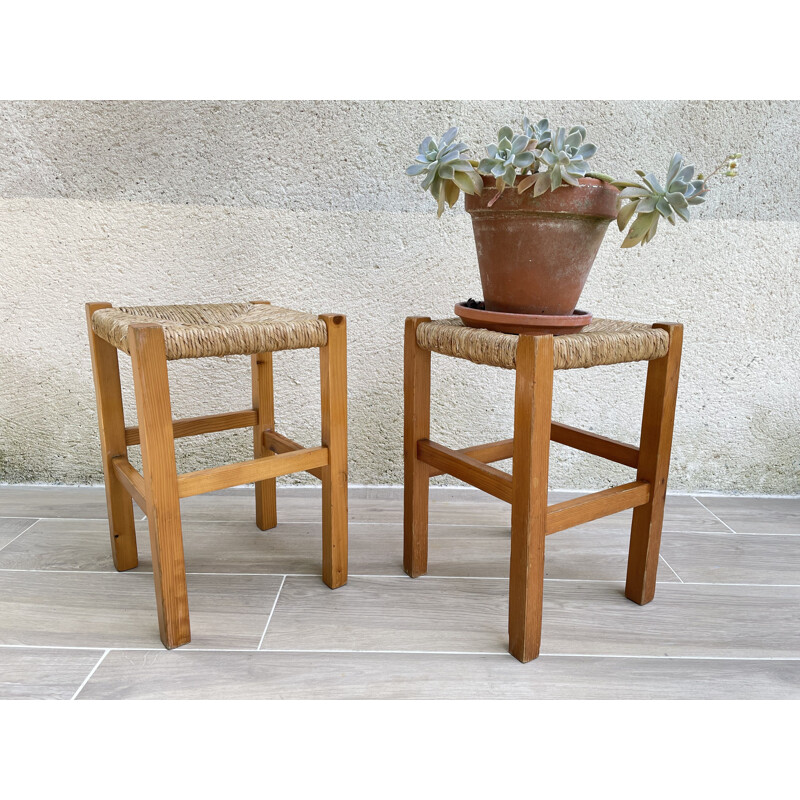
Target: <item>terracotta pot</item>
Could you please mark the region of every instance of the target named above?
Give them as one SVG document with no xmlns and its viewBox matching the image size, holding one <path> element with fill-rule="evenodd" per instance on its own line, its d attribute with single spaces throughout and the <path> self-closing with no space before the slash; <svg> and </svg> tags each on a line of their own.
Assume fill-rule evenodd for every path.
<svg viewBox="0 0 800 800">
<path fill-rule="evenodd" d="M 485 189 L 480 196 L 466 195 L 465 206 L 472 219 L 486 310 L 527 314 L 570 315 L 575 308 L 609 223 L 616 218 L 616 204 L 618 189 L 598 179 L 582 178 L 578 187 L 563 186 L 534 198 L 530 190 L 522 194 L 507 188 L 491 208 L 487 205 L 495 194 L 493 178 L 484 178 Z"/>
</svg>

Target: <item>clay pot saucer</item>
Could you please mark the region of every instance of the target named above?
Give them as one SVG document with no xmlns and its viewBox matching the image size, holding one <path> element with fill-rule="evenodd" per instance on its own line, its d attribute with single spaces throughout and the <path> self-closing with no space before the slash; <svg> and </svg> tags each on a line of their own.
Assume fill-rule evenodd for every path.
<svg viewBox="0 0 800 800">
<path fill-rule="evenodd" d="M 505 333 L 535 335 L 560 335 L 579 332 L 592 322 L 592 314 L 575 309 L 571 315 L 541 315 L 488 311 L 483 308 L 483 303 L 468 302 L 466 303 L 457 303 L 454 308 L 456 315 L 460 317 L 466 327 L 481 328 Z"/>
</svg>

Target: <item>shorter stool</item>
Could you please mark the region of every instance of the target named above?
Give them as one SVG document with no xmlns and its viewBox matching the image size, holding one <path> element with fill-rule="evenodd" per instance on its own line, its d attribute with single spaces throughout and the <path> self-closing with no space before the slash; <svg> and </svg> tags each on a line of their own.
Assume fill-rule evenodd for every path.
<svg viewBox="0 0 800 800">
<path fill-rule="evenodd" d="M 277 526 L 275 477 L 305 470 L 322 481 L 322 579 L 333 589 L 347 582 L 347 449 L 346 324 L 344 315 L 313 315 L 262 303 L 242 303 L 113 308 L 107 303 L 86 304 L 113 559 L 118 571 L 136 568 L 138 560 L 132 504 L 132 497 L 148 516 L 160 636 L 168 649 L 191 641 L 179 499 L 255 481 L 256 525 L 263 531 Z M 172 420 L 167 368 L 167 360 L 250 354 L 252 365 L 252 408 L 243 411 Z M 320 348 L 322 424 L 321 446 L 307 449 L 274 431 L 272 352 L 305 348 Z M 247 427 L 253 427 L 255 459 L 184 474 L 177 474 L 174 438 Z M 137 426 L 125 428 L 117 350 L 131 357 L 138 421 Z M 127 448 L 141 444 L 142 474 L 129 463 Z"/>
<path fill-rule="evenodd" d="M 672 438 L 682 339 L 681 324 L 648 325 L 597 319 L 580 333 L 557 336 L 513 335 L 466 327 L 457 318 L 437 321 L 418 317 L 406 319 L 404 442 L 405 480 L 404 505 L 404 570 L 413 578 L 427 572 L 429 477 L 447 473 L 511 504 L 511 545 L 509 599 L 509 650 L 522 663 L 538 657 L 541 637 L 545 544 L 545 536 L 633 507 L 625 596 L 639 604 L 648 603 L 654 596 Z M 475 363 L 516 370 L 514 438 L 455 451 L 430 440 L 430 352 L 466 359 Z M 550 420 L 554 370 L 649 360 L 639 448 Z M 551 440 L 636 469 L 636 480 L 548 507 L 549 444 Z M 489 462 L 513 458 L 512 475 L 490 466 Z"/>
</svg>

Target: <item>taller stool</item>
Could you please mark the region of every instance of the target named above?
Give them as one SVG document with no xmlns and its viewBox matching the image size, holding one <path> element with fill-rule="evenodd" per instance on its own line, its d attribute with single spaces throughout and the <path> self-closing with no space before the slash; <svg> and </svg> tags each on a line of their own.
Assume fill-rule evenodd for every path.
<svg viewBox="0 0 800 800">
<path fill-rule="evenodd" d="M 329 587 L 336 588 L 347 582 L 347 445 L 346 322 L 344 315 L 314 315 L 257 302 L 242 303 L 113 308 L 107 303 L 86 304 L 113 558 L 117 570 L 130 570 L 138 565 L 132 498 L 148 516 L 160 635 L 166 648 L 174 648 L 191 641 L 179 499 L 255 481 L 256 525 L 263 531 L 277 526 L 275 477 L 305 470 L 322 481 L 322 578 Z M 252 362 L 252 407 L 244 411 L 172 420 L 167 369 L 167 360 L 249 354 Z M 274 431 L 272 352 L 302 348 L 320 348 L 322 445 L 307 449 Z M 254 428 L 254 460 L 181 474 L 177 474 L 174 438 L 246 427 Z M 117 350 L 131 357 L 139 426 L 125 428 Z M 143 469 L 141 474 L 129 463 L 127 448 L 140 443 Z"/>
<path fill-rule="evenodd" d="M 432 321 L 424 316 L 406 319 L 404 450 L 405 469 L 404 520 L 404 570 L 413 578 L 427 572 L 429 478 L 446 472 L 512 505 L 509 604 L 509 650 L 523 663 L 540 655 L 545 547 L 545 536 L 633 507 L 625 597 L 641 605 L 654 598 L 672 438 L 682 339 L 682 325 L 661 323 L 650 325 L 598 319 L 580 333 L 558 336 L 513 335 L 465 327 L 459 319 Z M 514 438 L 455 451 L 430 440 L 430 388 L 431 352 L 516 371 Z M 649 360 L 639 448 L 551 420 L 553 371 Z M 550 440 L 635 468 L 637 480 L 550 506 L 547 501 Z M 488 463 L 512 457 L 512 475 L 492 467 Z"/>
</svg>

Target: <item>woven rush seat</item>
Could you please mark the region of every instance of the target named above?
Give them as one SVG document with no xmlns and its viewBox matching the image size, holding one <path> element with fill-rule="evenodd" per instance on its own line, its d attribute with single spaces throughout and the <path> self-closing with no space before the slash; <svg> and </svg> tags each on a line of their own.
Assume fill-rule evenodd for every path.
<svg viewBox="0 0 800 800">
<path fill-rule="evenodd" d="M 324 321 L 311 314 L 268 304 L 250 303 L 227 303 L 103 308 L 95 311 L 91 320 L 93 332 L 115 347 L 130 355 L 128 336 L 130 325 L 152 323 L 160 325 L 164 331 L 167 360 L 235 355 L 247 355 L 285 350 L 324 347 L 327 342 L 327 329 Z"/>
<path fill-rule="evenodd" d="M 665 357 L 669 347 L 669 335 L 666 330 L 639 323 L 602 319 L 597 319 L 579 333 L 561 335 L 553 337 L 554 357 L 554 369 L 561 370 L 639 361 L 649 361 Z M 417 344 L 426 350 L 471 361 L 475 363 L 510 369 L 516 369 L 516 355 L 519 339 L 517 335 L 464 326 L 459 318 L 421 322 L 417 328 Z"/>
</svg>

